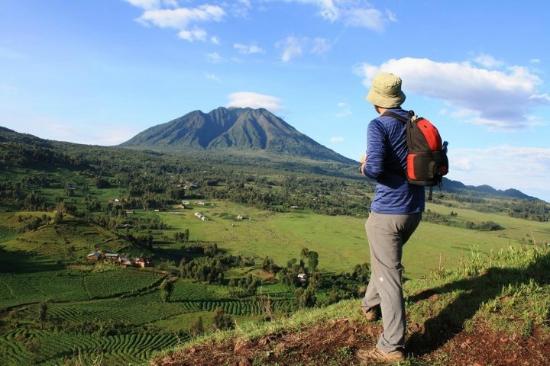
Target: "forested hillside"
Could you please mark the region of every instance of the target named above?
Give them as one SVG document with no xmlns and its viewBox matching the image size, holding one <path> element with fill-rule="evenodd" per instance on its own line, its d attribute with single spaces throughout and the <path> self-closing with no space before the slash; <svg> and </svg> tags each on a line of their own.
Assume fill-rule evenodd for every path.
<svg viewBox="0 0 550 366">
<path fill-rule="evenodd" d="M 357 174 L 353 164 L 278 156 L 254 156 L 246 153 L 188 152 L 168 152 L 82 145 L 45 140 L 4 129 L 0 130 L 0 351 L 7 365 L 66 364 L 122 364 L 146 362 L 156 352 L 183 345 L 201 336 L 236 327 L 276 324 L 300 310 L 304 314 L 347 300 L 353 305 L 362 294 L 370 274 L 364 228 L 374 184 Z M 457 184 L 449 191 L 436 189 L 424 215 L 424 221 L 405 251 L 406 278 L 415 281 L 428 277 L 433 270 L 443 274 L 460 264 L 471 251 L 480 259 L 510 247 L 516 250 L 547 246 L 550 241 L 548 225 L 550 206 L 541 200 L 510 198 L 500 192 L 489 193 Z M 533 330 L 541 324 L 537 317 Z"/>
</svg>

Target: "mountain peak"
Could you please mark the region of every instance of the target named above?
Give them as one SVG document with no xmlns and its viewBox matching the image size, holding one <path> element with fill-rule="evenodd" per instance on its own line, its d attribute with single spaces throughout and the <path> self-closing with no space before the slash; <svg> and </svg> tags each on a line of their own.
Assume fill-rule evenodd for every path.
<svg viewBox="0 0 550 366">
<path fill-rule="evenodd" d="M 198 149 L 203 150 L 241 150 L 264 151 L 268 153 L 288 155 L 303 158 L 351 163 L 352 161 L 323 146 L 307 136 L 301 133 L 281 118 L 264 108 L 236 107 L 218 107 L 207 113 L 197 110 L 171 121 L 147 129 L 121 145 L 126 147 L 149 148 L 176 150 Z"/>
</svg>

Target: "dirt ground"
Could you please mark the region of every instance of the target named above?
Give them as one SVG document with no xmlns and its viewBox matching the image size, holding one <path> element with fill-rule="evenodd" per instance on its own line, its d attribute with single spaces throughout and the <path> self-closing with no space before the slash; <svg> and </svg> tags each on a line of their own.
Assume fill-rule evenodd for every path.
<svg viewBox="0 0 550 366">
<path fill-rule="evenodd" d="M 173 366 L 180 365 L 205 366 L 234 365 L 238 366 L 271 365 L 360 365 L 355 356 L 357 349 L 373 347 L 381 328 L 379 323 L 370 324 L 346 319 L 338 319 L 305 328 L 297 332 L 273 334 L 251 341 L 237 339 L 221 344 L 204 344 L 154 360 L 151 365 L 160 366 Z M 422 350 L 415 350 L 415 345 L 411 344 L 407 349 L 412 365 L 451 365 L 492 366 L 507 365 L 550 366 L 550 337 L 537 330 L 529 337 L 499 334 L 480 324 L 471 332 L 463 331 L 450 338 L 447 342 L 437 349 L 431 350 L 424 344 Z"/>
</svg>

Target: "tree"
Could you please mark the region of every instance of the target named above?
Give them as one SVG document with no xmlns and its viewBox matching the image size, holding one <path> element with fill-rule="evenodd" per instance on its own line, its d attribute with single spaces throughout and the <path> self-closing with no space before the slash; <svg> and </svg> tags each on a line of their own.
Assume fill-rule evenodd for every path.
<svg viewBox="0 0 550 366">
<path fill-rule="evenodd" d="M 319 261 L 319 256 L 317 252 L 313 251 L 310 251 L 307 253 L 307 257 L 308 269 L 312 272 L 316 271 Z"/>
<path fill-rule="evenodd" d="M 215 312 L 214 319 L 214 325 L 216 329 L 221 330 L 229 329 L 233 329 L 235 326 L 234 320 L 230 315 L 226 314 L 222 308 L 217 308 Z"/>
<path fill-rule="evenodd" d="M 300 258 L 304 260 L 308 258 L 309 253 L 309 249 L 304 247 L 304 249 L 303 247 L 300 254 Z"/>
<path fill-rule="evenodd" d="M 169 302 L 171 296 L 173 291 L 173 283 L 168 279 L 166 279 L 161 283 L 160 288 L 160 292 L 161 300 L 164 302 Z"/>
<path fill-rule="evenodd" d="M 273 259 L 269 257 L 266 256 L 263 261 L 262 266 L 263 269 L 268 272 L 274 273 L 275 271 L 275 264 Z"/>
<path fill-rule="evenodd" d="M 306 307 L 311 307 L 315 306 L 317 299 L 315 293 L 315 289 L 310 286 L 304 291 L 303 296 L 303 305 Z"/>
<path fill-rule="evenodd" d="M 299 288 L 295 290 L 295 300 L 298 307 L 302 308 L 307 307 L 311 307 L 315 306 L 317 299 L 315 294 L 315 290 L 313 287 L 309 286 L 304 290 L 303 288 Z"/>
<path fill-rule="evenodd" d="M 56 212 L 54 218 L 54 223 L 58 224 L 62 222 L 63 221 L 65 210 L 66 212 L 65 206 L 63 202 L 61 202 L 57 204 L 56 208 Z"/>
<path fill-rule="evenodd" d="M 98 176 L 95 178 L 95 182 L 96 188 L 100 189 L 105 188 L 109 188 L 110 186 L 110 184 L 108 180 L 100 176 Z"/>
<path fill-rule="evenodd" d="M 186 257 L 182 257 L 179 263 L 180 278 L 181 277 L 185 277 L 186 271 L 187 258 Z"/>
<path fill-rule="evenodd" d="M 191 325 L 189 331 L 190 332 L 192 336 L 198 336 L 204 333 L 205 329 L 204 328 L 203 320 L 201 316 L 199 316 Z"/>
<path fill-rule="evenodd" d="M 176 232 L 174 235 L 175 241 L 178 242 L 187 242 L 189 239 L 189 229 L 186 229 L 182 232 Z"/>
<path fill-rule="evenodd" d="M 48 306 L 46 302 L 41 302 L 39 306 L 39 311 L 38 315 L 41 326 L 43 329 L 43 325 L 46 320 L 47 320 L 47 316 Z"/>
</svg>

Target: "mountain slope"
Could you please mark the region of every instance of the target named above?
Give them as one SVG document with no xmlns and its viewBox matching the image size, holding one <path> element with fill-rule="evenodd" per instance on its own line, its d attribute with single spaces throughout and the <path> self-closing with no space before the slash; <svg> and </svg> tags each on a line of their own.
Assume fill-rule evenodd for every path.
<svg viewBox="0 0 550 366">
<path fill-rule="evenodd" d="M 29 134 L 20 133 L 4 127 L 0 126 L 0 169 L 5 166 L 34 167 L 50 167 L 63 166 L 82 170 L 91 161 L 96 161 L 97 155 L 110 156 L 109 160 L 124 159 L 129 155 L 136 155 L 126 149 L 111 147 L 88 145 L 42 139 Z M 356 162 L 345 158 L 318 144 L 313 141 L 312 148 L 318 147 L 325 149 L 327 154 L 336 154 L 336 158 L 347 159 L 337 161 L 345 164 L 334 164 L 329 162 L 322 167 L 316 162 L 281 161 L 277 162 L 270 157 L 246 155 L 241 157 L 222 155 L 223 152 L 240 150 L 227 150 L 214 148 L 207 150 L 201 147 L 208 136 L 192 136 L 180 132 L 179 137 L 198 147 L 192 151 L 203 152 L 208 151 L 207 157 L 201 153 L 193 155 L 189 158 L 196 160 L 207 159 L 210 163 L 225 164 L 229 161 L 234 165 L 254 167 L 260 164 L 264 166 L 268 165 L 274 169 L 288 170 L 333 176 L 348 177 L 356 177 Z M 465 185 L 459 181 L 455 181 L 445 178 L 441 190 L 453 193 L 475 195 L 485 197 L 495 197 L 528 200 L 539 200 L 516 189 L 498 190 L 486 185 L 478 186 Z M 162 132 L 164 126 L 172 123 L 152 127 L 122 145 L 133 147 L 143 148 L 152 147 L 156 145 L 145 145 L 146 141 L 144 134 L 146 132 L 159 141 L 169 141 L 175 138 L 166 136 L 171 134 L 178 135 L 174 127 L 169 130 Z M 224 133 L 214 139 L 210 138 L 211 144 L 222 146 L 232 146 L 238 128 L 228 133 Z M 167 154 L 146 150 L 139 159 L 166 159 L 181 158 L 176 154 Z M 289 147 L 295 142 L 291 137 L 287 145 L 280 141 L 272 142 L 272 149 Z M 254 136 L 248 129 L 247 141 L 252 141 Z M 334 166 L 343 167 L 343 171 L 337 170 Z M 191 112 L 199 114 L 206 115 L 201 112 Z M 250 151 L 262 151 L 258 148 Z M 227 113 L 232 111 L 224 109 Z"/>
<path fill-rule="evenodd" d="M 459 181 L 452 180 L 445 178 L 443 180 L 442 189 L 449 192 L 458 193 L 474 193 L 483 196 L 505 197 L 508 198 L 528 200 L 536 200 L 537 198 L 526 194 L 516 189 L 510 188 L 511 189 L 502 190 L 496 189 L 488 185 L 481 185 L 477 186 L 471 185 L 466 185 Z"/>
<path fill-rule="evenodd" d="M 226 108 L 220 107 L 208 113 L 194 111 L 172 121 L 149 128 L 120 145 L 124 147 L 157 148 L 168 150 L 176 150 L 195 149 L 208 150 L 263 151 L 274 154 L 281 154 L 310 159 L 334 161 L 345 163 L 353 163 L 353 161 L 329 149 L 303 134 L 280 118 L 265 109 L 237 108 Z"/>
<path fill-rule="evenodd" d="M 547 313 L 550 291 L 550 248 L 543 246 L 527 246 L 519 249 L 513 248 L 486 256 L 474 252 L 456 269 L 441 269 L 422 279 L 408 280 L 404 285 L 407 302 L 407 352 L 410 356 L 405 365 L 514 365 L 519 364 L 548 365 L 550 361 L 550 329 L 547 323 Z M 381 330 L 380 322 L 366 322 L 360 311 L 360 299 L 342 300 L 327 307 L 300 310 L 289 317 L 280 317 L 267 322 L 242 323 L 234 330 L 213 333 L 193 339 L 176 347 L 153 356 L 151 364 L 157 366 L 180 365 L 206 366 L 224 364 L 255 365 L 265 364 L 296 365 L 360 365 L 355 356 L 357 349 L 374 347 Z"/>
</svg>

